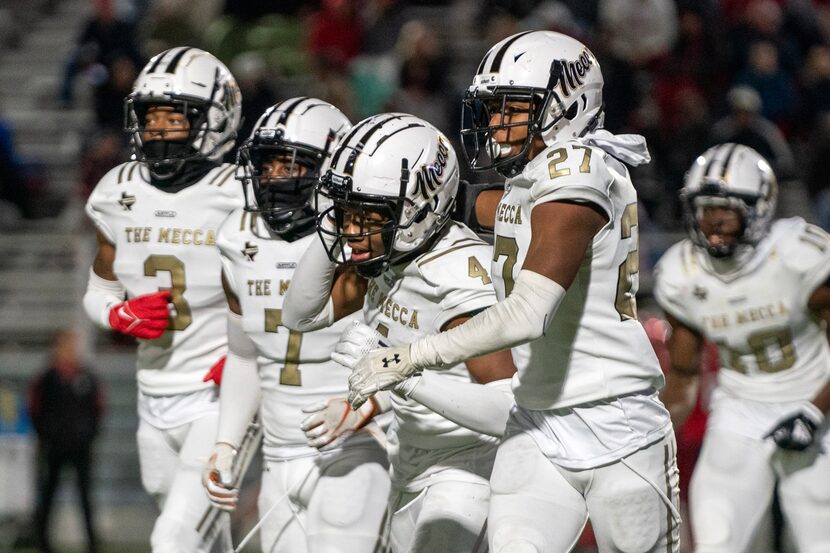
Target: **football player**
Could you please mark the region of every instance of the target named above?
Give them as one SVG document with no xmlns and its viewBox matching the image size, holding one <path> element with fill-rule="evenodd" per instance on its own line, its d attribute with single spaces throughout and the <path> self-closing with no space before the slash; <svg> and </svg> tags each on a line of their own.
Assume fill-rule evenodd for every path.
<svg viewBox="0 0 830 553">
<path fill-rule="evenodd" d="M 317 199 L 328 198 L 333 204 L 318 217 L 320 237 L 303 256 L 284 306 L 284 324 L 299 329 L 322 327 L 362 307 L 365 324 L 349 328 L 332 358 L 350 366 L 381 341 L 395 345 L 407 344 L 423 335 L 454 327 L 496 301 L 489 274 L 485 267 L 490 248 L 466 227 L 450 220 L 458 185 L 458 161 L 449 140 L 429 123 L 408 114 L 388 113 L 372 117 L 358 123 L 335 151 L 331 167 L 321 181 Z M 448 367 L 442 376 L 425 373 L 402 384 L 390 398 L 394 417 L 388 438 L 392 485 L 389 507 L 391 514 L 391 549 L 396 552 L 425 552 L 469 553 L 478 541 L 486 517 L 489 494 L 488 482 L 498 436 L 502 433 L 513 398 L 503 392 L 515 370 L 509 352 L 499 352 Z"/>
<path fill-rule="evenodd" d="M 711 148 L 697 158 L 687 175 L 681 197 L 689 238 L 671 247 L 657 265 L 655 295 L 674 329 L 668 342 L 671 365 L 663 398 L 678 429 L 694 407 L 703 339 L 707 338 L 718 345 L 721 363 L 702 450 L 692 478 L 690 492 L 691 518 L 697 553 L 749 552 L 753 535 L 770 507 L 776 485 L 784 517 L 800 552 L 830 551 L 830 441 L 824 416 L 830 406 L 830 353 L 825 327 L 830 318 L 830 235 L 797 217 L 772 222 L 777 196 L 776 179 L 768 163 L 750 147 L 728 143 Z"/>
<path fill-rule="evenodd" d="M 99 325 L 139 338 L 137 364 L 139 429 L 137 438 L 143 486 L 156 500 L 161 512 L 151 533 L 153 553 L 206 552 L 221 528 L 225 546 L 229 545 L 228 517 L 214 515 L 200 482 L 201 470 L 215 441 L 219 405 L 216 386 L 226 352 L 225 304 L 221 286 L 221 264 L 215 238 L 220 225 L 230 212 L 244 204 L 242 192 L 233 182 L 234 165 L 221 163 L 222 156 L 232 148 L 240 121 L 240 91 L 231 73 L 213 55 L 195 48 L 177 47 L 154 56 L 137 77 L 133 91 L 125 100 L 126 130 L 131 133 L 137 159 L 114 168 L 101 179 L 85 206 L 97 229 L 98 246 L 84 299 L 85 312 Z"/>
<path fill-rule="evenodd" d="M 251 135 L 239 148 L 239 175 L 246 193 L 246 206 L 233 212 L 220 229 L 218 243 L 222 255 L 224 284 L 229 304 L 228 323 L 229 352 L 223 375 L 218 435 L 203 481 L 213 504 L 231 511 L 238 501 L 238 474 L 234 470 L 248 423 L 257 411 L 264 431 L 264 461 L 259 503 L 262 551 L 268 553 L 336 552 L 349 553 L 372 553 L 378 543 L 389 490 L 388 466 L 385 447 L 373 436 L 383 433 L 371 419 L 376 405 L 368 403 L 352 412 L 346 401 L 348 370 L 329 359 L 341 332 L 350 322 L 346 319 L 331 328 L 302 334 L 284 327 L 282 321 L 283 301 L 301 255 L 312 241 L 318 240 L 312 196 L 321 168 L 328 163 L 336 142 L 351 128 L 348 119 L 333 105 L 311 97 L 291 98 L 269 108 L 256 123 Z M 318 429 L 334 412 L 339 435 L 321 434 Z M 307 426 L 312 435 L 307 439 L 301 425 Z"/>
<path fill-rule="evenodd" d="M 535 31 L 516 34 L 496 44 L 483 58 L 464 101 L 471 126 L 461 132 L 472 170 L 495 169 L 507 178 L 504 194 L 496 210 L 491 272 L 500 302 L 459 326 L 409 344 L 370 353 L 357 364 L 350 379 L 351 399 L 358 406 L 369 396 L 427 368 L 452 366 L 460 361 L 512 346 L 518 370 L 512 384 L 516 402 L 498 451 L 491 480 L 488 540 L 493 553 L 569 552 L 589 516 L 601 551 L 677 551 L 679 522 L 674 438 L 669 415 L 656 395 L 664 379 L 644 329 L 637 320 L 635 299 L 638 283 L 637 196 L 626 167 L 649 161 L 644 138 L 633 135 L 616 136 L 601 129 L 603 78 L 595 56 L 579 41 L 555 32 Z"/>
</svg>

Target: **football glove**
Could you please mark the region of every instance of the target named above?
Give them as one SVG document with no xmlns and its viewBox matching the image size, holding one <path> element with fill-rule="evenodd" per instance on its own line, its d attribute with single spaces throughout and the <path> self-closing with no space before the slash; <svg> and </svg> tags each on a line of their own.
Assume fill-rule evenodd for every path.
<svg viewBox="0 0 830 553">
<path fill-rule="evenodd" d="M 230 444 L 223 442 L 217 442 L 203 472 L 202 481 L 211 504 L 221 510 L 230 512 L 237 507 L 239 490 L 234 480 L 232 469 L 237 450 Z"/>
<path fill-rule="evenodd" d="M 765 437 L 771 437 L 780 448 L 789 450 L 802 451 L 808 448 L 814 441 L 816 432 L 824 420 L 824 415 L 812 402 L 804 402 L 797 411 L 781 420 Z"/>
<path fill-rule="evenodd" d="M 308 445 L 324 451 L 337 448 L 350 436 L 369 422 L 375 413 L 374 405 L 371 401 L 363 405 L 357 410 L 352 410 L 345 397 L 336 397 L 315 404 L 302 409 L 302 412 L 308 415 L 302 422 L 300 427 L 305 433 Z"/>
<path fill-rule="evenodd" d="M 358 409 L 373 395 L 382 390 L 391 390 L 419 371 L 412 363 L 410 359 L 410 345 L 405 345 L 397 347 L 385 348 L 372 351 L 357 362 L 349 379 L 349 393 L 348 400 L 353 409 Z"/>
<path fill-rule="evenodd" d="M 172 293 L 168 290 L 162 290 L 154 293 L 138 296 L 126 301 L 114 305 L 109 312 L 109 322 L 111 327 L 117 331 L 143 339 L 155 339 L 160 337 L 168 326 L 170 314 L 168 306 Z"/>
<path fill-rule="evenodd" d="M 351 325 L 344 330 L 331 356 L 332 360 L 352 370 L 361 358 L 372 351 L 387 346 L 382 335 L 378 332 L 367 325 L 359 321 L 353 321 Z"/>
<path fill-rule="evenodd" d="M 203 382 L 213 381 L 216 386 L 221 386 L 223 371 L 226 359 L 224 355 L 219 361 L 210 368 L 203 378 Z"/>
</svg>

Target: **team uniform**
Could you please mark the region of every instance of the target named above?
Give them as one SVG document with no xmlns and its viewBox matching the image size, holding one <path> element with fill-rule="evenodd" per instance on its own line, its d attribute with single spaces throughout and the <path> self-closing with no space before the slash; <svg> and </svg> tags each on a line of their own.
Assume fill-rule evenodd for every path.
<svg viewBox="0 0 830 553">
<path fill-rule="evenodd" d="M 311 552 L 360 551 L 372 550 L 382 528 L 389 488 L 386 455 L 381 428 L 374 421 L 351 436 L 339 447 L 322 451 L 308 445 L 306 436 L 300 427 L 304 416 L 302 409 L 331 397 L 347 395 L 348 370 L 329 359 L 342 331 L 353 321 L 345 319 L 326 329 L 305 333 L 295 332 L 281 326 L 283 300 L 300 257 L 317 235 L 313 233 L 289 242 L 272 234 L 258 214 L 239 209 L 226 220 L 219 233 L 218 244 L 221 251 L 225 277 L 240 303 L 243 329 L 254 343 L 258 352 L 257 363 L 262 393 L 260 415 L 264 438 L 263 453 L 265 462 L 259 501 L 260 516 L 267 513 L 261 531 L 262 550 L 269 552 Z M 269 511 L 275 503 L 279 504 L 275 511 Z"/>
<path fill-rule="evenodd" d="M 555 143 L 537 155 L 518 175 L 507 180 L 505 193 L 497 209 L 491 273 L 499 300 L 504 300 L 510 293 L 527 254 L 531 238 L 531 212 L 536 205 L 552 201 L 589 202 L 601 208 L 610 222 L 595 235 L 578 273 L 542 338 L 512 348 L 517 370 L 513 383 L 516 404 L 496 459 L 491 482 L 492 494 L 489 521 L 491 550 L 498 551 L 507 540 L 521 537 L 536 547 L 533 551 L 568 551 L 578 537 L 589 513 L 601 551 L 677 551 L 678 528 L 677 507 L 678 497 L 674 439 L 668 413 L 656 396 L 663 383 L 662 372 L 644 330 L 636 318 L 638 254 L 637 197 L 625 165 L 604 151 L 582 140 Z"/>
<path fill-rule="evenodd" d="M 391 393 L 394 418 L 388 433 L 388 444 L 392 485 L 390 508 L 392 512 L 391 539 L 393 551 L 470 551 L 477 540 L 486 517 L 489 494 L 488 482 L 498 439 L 462 427 L 412 400 Z M 457 317 L 487 308 L 497 300 L 485 267 L 491 248 L 462 224 L 449 223 L 441 236 L 429 250 L 405 265 L 393 266 L 379 276 L 370 280 L 363 312 L 366 324 L 384 335 L 390 345 L 408 344 L 423 336 L 439 332 L 445 324 Z M 446 378 L 469 382 L 471 377 L 463 363 L 441 371 Z"/>
<path fill-rule="evenodd" d="M 830 479 L 830 458 L 827 453 L 830 443 L 826 422 L 818 432 L 816 442 L 802 453 L 780 449 L 767 436 L 776 423 L 814 395 L 830 379 L 830 357 L 825 326 L 807 308 L 808 297 L 830 277 L 830 236 L 799 218 L 774 221 L 769 233 L 734 271 L 723 272 L 712 257 L 687 239 L 671 247 L 657 265 L 655 296 L 664 310 L 683 324 L 712 340 L 719 348 L 721 365 L 702 451 L 691 481 L 690 502 L 693 528 L 699 552 L 746 551 L 760 521 L 768 509 L 777 483 L 782 508 L 800 552 L 827 551 L 830 546 Z"/>
<path fill-rule="evenodd" d="M 220 286 L 221 264 L 216 243 L 217 230 L 229 213 L 243 205 L 242 193 L 233 178 L 234 165 L 218 165 L 193 184 L 175 193 L 167 193 L 152 185 L 145 163 L 129 162 L 114 168 L 102 178 L 87 202 L 86 211 L 98 229 L 116 249 L 114 272 L 130 298 L 164 289 L 171 290 L 172 311 L 168 330 L 157 340 L 139 340 L 137 362 L 139 428 L 137 437 L 143 486 L 156 500 L 162 512 L 154 527 L 151 543 L 173 536 L 184 550 L 196 550 L 203 536 L 215 534 L 220 526 L 227 525 L 227 517 L 208 516 L 209 504 L 200 482 L 200 472 L 215 437 L 218 414 L 218 395 L 213 382 L 202 382 L 206 372 L 226 355 L 226 300 Z"/>
</svg>

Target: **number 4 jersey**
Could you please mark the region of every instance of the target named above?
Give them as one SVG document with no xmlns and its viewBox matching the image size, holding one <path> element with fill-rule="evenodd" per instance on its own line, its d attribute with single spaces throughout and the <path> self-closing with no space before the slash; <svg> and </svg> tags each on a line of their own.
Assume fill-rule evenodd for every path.
<svg viewBox="0 0 830 553">
<path fill-rule="evenodd" d="M 234 178 L 235 167 L 228 164 L 218 166 L 192 185 L 175 193 L 164 192 L 150 184 L 146 168 L 139 162 L 129 162 L 114 168 L 103 177 L 87 201 L 86 210 L 98 229 L 116 248 L 114 272 L 127 291 L 128 298 L 167 289 L 171 290 L 173 307 L 168 330 L 157 340 L 138 340 L 137 375 L 139 390 L 149 396 L 167 396 L 190 393 L 210 388 L 214 384 L 201 381 L 207 371 L 226 354 L 226 302 L 221 284 L 221 264 L 216 238 L 219 227 L 230 212 L 243 205 L 242 189 Z"/>
<path fill-rule="evenodd" d="M 600 149 L 575 141 L 552 145 L 534 158 L 519 176 L 508 179 L 504 196 L 497 208 L 492 273 L 499 300 L 510 294 L 514 282 L 525 261 L 531 239 L 531 213 L 535 206 L 552 201 L 591 203 L 603 210 L 610 221 L 594 237 L 575 278 L 542 338 L 513 348 L 513 355 L 518 371 L 512 384 L 517 404 L 531 410 L 558 409 L 661 387 L 664 380 L 658 362 L 643 328 L 636 319 L 636 295 L 638 284 L 638 251 L 637 196 L 624 165 Z M 561 237 L 559 245 L 567 247 L 567 237 Z"/>
<path fill-rule="evenodd" d="M 749 259 L 737 269 L 728 273 L 718 272 L 711 257 L 687 239 L 671 247 L 657 265 L 655 295 L 663 309 L 685 325 L 710 339 L 718 345 L 722 367 L 718 379 L 720 389 L 733 397 L 764 402 L 784 402 L 811 399 L 830 376 L 830 351 L 823 322 L 806 307 L 809 297 L 830 276 L 830 236 L 799 218 L 774 221 L 768 235 L 757 246 Z"/>
</svg>

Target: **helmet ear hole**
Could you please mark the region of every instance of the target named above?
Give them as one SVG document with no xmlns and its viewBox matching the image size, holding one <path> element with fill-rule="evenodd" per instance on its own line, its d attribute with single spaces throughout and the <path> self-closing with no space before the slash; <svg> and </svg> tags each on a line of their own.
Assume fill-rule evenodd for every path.
<svg viewBox="0 0 830 553">
<path fill-rule="evenodd" d="M 564 117 L 569 120 L 573 120 L 577 116 L 578 112 L 578 102 L 574 102 L 564 113 Z"/>
</svg>

